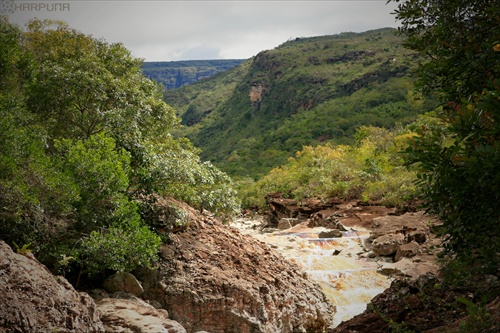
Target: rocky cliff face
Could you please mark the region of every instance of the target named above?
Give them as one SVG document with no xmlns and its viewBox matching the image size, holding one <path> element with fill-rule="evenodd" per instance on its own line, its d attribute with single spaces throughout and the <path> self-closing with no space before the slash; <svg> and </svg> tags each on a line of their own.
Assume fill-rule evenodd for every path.
<svg viewBox="0 0 500 333">
<path fill-rule="evenodd" d="M 104 328 L 100 320 L 94 301 L 85 293 L 79 293 L 62 277 L 54 277 L 47 268 L 38 262 L 30 252 L 25 255 L 14 253 L 10 247 L 4 242 L 0 240 L 0 332 L 104 332 Z"/>
<path fill-rule="evenodd" d="M 295 264 L 290 263 L 268 246 L 249 236 L 243 236 L 235 229 L 223 225 L 217 220 L 209 216 L 200 214 L 186 206 L 190 215 L 191 225 L 187 230 L 171 235 L 171 242 L 161 248 L 162 261 L 158 270 L 142 270 L 137 275 L 142 282 L 144 289 L 143 298 L 153 301 L 158 301 L 168 312 L 171 318 L 181 323 L 189 333 L 204 330 L 212 333 L 303 332 L 325 332 L 333 321 L 335 308 L 326 298 L 317 285 L 308 280 Z"/>
<path fill-rule="evenodd" d="M 191 224 L 189 228 L 170 235 L 170 242 L 161 247 L 161 261 L 157 270 L 144 269 L 135 273 L 142 283 L 138 283 L 139 288 L 131 288 L 125 276 L 120 275 L 106 286 L 112 294 L 101 291 L 104 296 L 96 297 L 97 303 L 86 293 L 79 293 L 62 277 L 55 277 L 29 253 L 23 255 L 15 253 L 5 242 L 0 241 L 0 298 L 4 306 L 0 308 L 0 332 L 148 332 L 152 330 L 170 332 L 250 333 L 267 332 L 326 332 L 331 326 L 336 309 L 326 298 L 319 286 L 308 280 L 304 273 L 294 264 L 287 261 L 268 246 L 250 236 L 245 236 L 211 216 L 201 214 L 186 205 L 179 204 L 188 212 Z M 126 292 L 132 292 L 144 299 L 147 303 Z M 117 283 L 124 287 L 115 289 Z"/>
<path fill-rule="evenodd" d="M 156 81 L 164 86 L 166 90 L 174 89 L 183 86 L 191 84 L 214 75 L 222 71 L 228 70 L 242 63 L 245 60 L 226 60 L 221 59 L 217 60 L 206 60 L 184 61 L 158 62 L 145 62 L 142 67 L 144 74 L 149 78 Z"/>
</svg>

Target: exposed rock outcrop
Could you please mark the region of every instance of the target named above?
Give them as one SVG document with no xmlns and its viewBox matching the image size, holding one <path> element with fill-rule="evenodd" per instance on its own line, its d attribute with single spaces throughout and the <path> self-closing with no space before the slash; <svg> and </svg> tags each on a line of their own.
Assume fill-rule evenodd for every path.
<svg viewBox="0 0 500 333">
<path fill-rule="evenodd" d="M 387 235 L 382 235 L 373 240 L 372 245 L 372 249 L 376 256 L 387 256 L 395 254 L 399 250 L 400 245 L 405 244 L 405 239 L 404 235 L 400 234 L 385 234 Z"/>
<path fill-rule="evenodd" d="M 374 218 L 372 221 L 369 246 L 376 255 L 381 256 L 388 256 L 395 255 L 395 261 L 398 261 L 405 257 L 413 257 L 423 251 L 429 244 L 434 245 L 429 226 L 437 221 L 421 212 L 409 213 L 400 216 L 390 215 Z"/>
<path fill-rule="evenodd" d="M 169 319 L 167 311 L 163 309 L 157 309 L 136 297 L 131 296 L 127 299 L 105 298 L 97 302 L 98 309 L 101 313 L 101 318 L 104 324 L 107 333 L 128 333 L 147 332 L 168 333 L 186 333 L 186 330 L 177 322 Z"/>
<path fill-rule="evenodd" d="M 361 314 L 331 330 L 330 333 L 373 333 L 398 332 L 418 332 L 427 333 L 452 332 L 456 333 L 469 331 L 478 332 L 497 332 L 500 328 L 500 296 L 495 298 L 487 304 L 482 306 L 482 311 L 489 316 L 481 318 L 471 318 L 472 313 L 468 313 L 465 305 L 457 301 L 457 298 L 466 299 L 472 303 L 481 304 L 481 298 L 461 288 L 452 289 L 436 287 L 441 281 L 431 273 L 427 273 L 414 280 L 405 279 L 401 280 L 395 280 L 387 290 L 373 299 L 367 309 Z M 493 292 L 498 292 L 500 284 L 495 276 L 488 284 L 489 289 Z M 464 324 L 468 324 L 472 330 L 468 330 Z M 482 285 L 486 281 L 477 281 Z"/>
<path fill-rule="evenodd" d="M 291 199 L 283 198 L 281 194 L 274 195 L 268 195 L 267 200 L 270 210 L 267 218 L 268 220 L 268 225 L 272 227 L 277 225 L 283 219 L 288 218 L 292 218 L 297 221 L 294 225 L 295 225 L 310 218 L 316 213 L 321 212 L 318 217 L 312 220 L 312 222 L 325 219 L 335 212 L 337 201 L 333 198 L 325 202 L 318 199 L 306 199 L 301 202 Z M 318 226 L 322 226 L 320 221 L 315 224 L 311 224 L 310 227 Z M 333 228 L 337 228 L 335 225 Z"/>
<path fill-rule="evenodd" d="M 304 273 L 294 264 L 287 261 L 267 245 L 249 236 L 242 235 L 235 229 L 225 226 L 214 218 L 202 215 L 187 206 L 190 217 L 191 225 L 187 230 L 170 235 L 171 243 L 161 247 L 161 261 L 159 269 L 136 272 L 144 287 L 143 298 L 158 301 L 168 312 L 171 318 L 182 324 L 189 333 L 204 330 L 212 333 L 303 332 L 324 332 L 332 322 L 335 310 L 317 285 L 308 280 Z"/>
<path fill-rule="evenodd" d="M 312 214 L 308 226 L 312 228 L 313 227 L 323 227 L 333 229 L 337 229 L 341 231 L 348 231 L 340 221 L 339 217 L 346 217 L 341 214 L 336 213 L 332 208 L 328 210 L 322 210 L 316 213 Z"/>
<path fill-rule="evenodd" d="M 401 234 L 409 241 L 413 240 L 420 244 L 425 242 L 429 233 L 429 226 L 435 219 L 425 216 L 424 215 L 423 211 L 412 213 L 408 213 L 398 216 L 390 215 L 374 218 L 372 221 L 371 234 L 371 238 L 375 239 L 381 236 L 391 234 Z"/>
<path fill-rule="evenodd" d="M 25 255 L 14 253 L 10 247 L 4 242 L 0 240 L 0 298 L 2 306 L 0 308 L 0 332 L 104 332 L 104 328 L 99 316 L 95 303 L 86 293 L 79 293 L 72 287 L 66 279 L 60 276 L 56 277 L 51 274 L 46 267 L 39 263 L 30 252 Z"/>
</svg>

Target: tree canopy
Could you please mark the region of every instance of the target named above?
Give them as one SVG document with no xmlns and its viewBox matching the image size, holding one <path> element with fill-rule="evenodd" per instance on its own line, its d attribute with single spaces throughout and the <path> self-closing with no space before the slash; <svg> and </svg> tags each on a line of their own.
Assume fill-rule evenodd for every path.
<svg viewBox="0 0 500 333">
<path fill-rule="evenodd" d="M 444 221 L 447 249 L 460 257 L 476 259 L 486 258 L 486 266 L 494 270 L 498 269 L 500 246 L 500 211 L 498 207 L 500 195 L 500 86 L 498 82 L 500 71 L 500 32 L 497 27 L 500 22 L 500 0 L 467 1 L 463 0 L 408 0 L 399 2 L 396 16 L 401 22 L 400 32 L 407 37 L 405 46 L 419 52 L 425 60 L 419 68 L 419 87 L 425 91 L 435 93 L 441 102 L 439 115 L 443 122 L 441 127 L 422 127 L 407 151 L 410 161 L 417 164 L 420 171 L 418 176 L 423 190 L 423 197 L 427 203 L 427 210 Z"/>
<path fill-rule="evenodd" d="M 169 133 L 179 122 L 173 109 L 163 102 L 161 88 L 143 76 L 140 59 L 134 58 L 122 44 L 111 44 L 71 29 L 64 22 L 36 19 L 28 22 L 26 32 L 11 24 L 3 16 L 0 20 L 0 143 L 2 147 L 0 158 L 0 237 L 11 244 L 28 244 L 41 260 L 53 269 L 66 272 L 77 264 L 87 273 L 98 273 L 106 270 L 130 270 L 137 266 L 151 265 L 156 261 L 160 238 L 146 217 L 150 201 L 143 198 L 170 197 L 184 201 L 200 209 L 207 209 L 220 214 L 229 214 L 237 210 L 239 205 L 229 177 L 198 156 L 199 152 L 187 139 L 174 139 Z"/>
</svg>

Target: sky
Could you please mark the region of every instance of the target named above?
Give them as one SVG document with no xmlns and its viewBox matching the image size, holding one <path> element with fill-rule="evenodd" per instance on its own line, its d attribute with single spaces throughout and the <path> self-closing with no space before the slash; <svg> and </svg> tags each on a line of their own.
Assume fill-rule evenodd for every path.
<svg viewBox="0 0 500 333">
<path fill-rule="evenodd" d="M 397 27 L 397 23 L 392 13 L 396 7 L 394 1 L 386 5 L 386 0 L 345 0 L 299 1 L 277 0 L 272 1 L 254 0 L 242 1 L 228 0 L 216 1 L 206 0 L 198 1 L 190 0 L 126 1 L 122 0 L 102 1 L 86 1 L 0 0 L 0 14 L 8 15 L 9 21 L 23 27 L 26 22 L 35 17 L 41 19 L 46 18 L 64 20 L 73 28 L 111 43 L 120 42 L 131 51 L 133 56 L 149 61 L 202 60 L 215 59 L 247 59 L 264 50 L 272 49 L 289 40 L 296 38 L 337 34 L 343 32 L 361 32 L 386 27 Z"/>
</svg>

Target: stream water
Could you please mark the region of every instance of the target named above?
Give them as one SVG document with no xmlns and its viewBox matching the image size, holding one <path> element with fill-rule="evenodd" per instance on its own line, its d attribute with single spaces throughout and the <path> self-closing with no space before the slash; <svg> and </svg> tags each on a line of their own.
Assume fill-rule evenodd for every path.
<svg viewBox="0 0 500 333">
<path fill-rule="evenodd" d="M 319 233 L 326 230 L 325 228 L 309 228 L 302 224 L 286 230 L 279 230 L 271 229 L 260 231 L 258 227 L 262 221 L 257 219 L 239 219 L 234 222 L 233 226 L 237 228 L 244 234 L 249 234 L 275 248 L 286 258 L 298 264 L 308 275 L 310 279 L 318 283 L 327 297 L 337 308 L 334 325 L 351 318 L 365 310 L 368 302 L 375 296 L 390 286 L 390 280 L 385 276 L 376 272 L 379 266 L 376 262 L 366 259 L 360 259 L 357 254 L 364 251 L 363 242 L 369 235 L 369 231 L 359 228 L 354 231 L 342 232 L 343 238 L 318 238 Z"/>
</svg>

